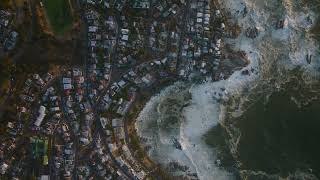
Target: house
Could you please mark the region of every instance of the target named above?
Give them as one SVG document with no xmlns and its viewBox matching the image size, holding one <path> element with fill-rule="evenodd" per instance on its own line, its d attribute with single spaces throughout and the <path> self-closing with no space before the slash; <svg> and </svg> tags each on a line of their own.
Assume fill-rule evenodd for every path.
<svg viewBox="0 0 320 180">
<path fill-rule="evenodd" d="M 71 78 L 63 78 L 63 84 L 64 90 L 71 90 L 72 88 L 72 84 L 71 86 L 72 80 Z"/>
<path fill-rule="evenodd" d="M 85 120 L 90 122 L 91 121 L 95 118 L 94 117 L 93 113 L 90 113 L 85 115 Z"/>
<path fill-rule="evenodd" d="M 38 113 L 38 116 L 34 124 L 35 126 L 39 127 L 41 124 L 43 120 L 46 115 L 45 110 L 46 112 L 46 107 L 44 106 L 40 106 Z"/>
<path fill-rule="evenodd" d="M 53 102 L 58 100 L 58 96 L 52 96 L 49 98 L 51 99 L 49 100 Z"/>
<path fill-rule="evenodd" d="M 80 108 L 82 112 L 86 112 L 86 113 L 90 111 L 91 110 L 91 106 L 89 102 L 84 102 L 86 103 L 81 103 L 80 106 Z"/>
<path fill-rule="evenodd" d="M 115 152 L 113 151 L 117 150 L 117 146 L 115 144 L 109 143 L 108 144 L 108 150 L 109 148 L 111 152 Z"/>
<path fill-rule="evenodd" d="M 96 26 L 89 26 L 88 28 L 88 32 L 91 33 L 96 33 L 98 29 L 98 27 Z"/>
<path fill-rule="evenodd" d="M 49 175 L 41 175 L 40 180 L 49 180 L 49 178 L 50 180 Z"/>
<path fill-rule="evenodd" d="M 130 101 L 126 101 L 121 104 L 117 110 L 117 114 L 119 114 L 123 116 L 127 114 L 129 111 L 135 98 L 133 97 Z"/>
<path fill-rule="evenodd" d="M 88 138 L 81 137 L 79 140 L 81 144 L 86 145 L 88 145 L 90 143 L 88 139 Z"/>
<path fill-rule="evenodd" d="M 33 102 L 34 100 L 34 98 L 30 96 L 26 95 L 20 95 L 21 99 L 22 99 L 28 102 Z"/>
<path fill-rule="evenodd" d="M 128 35 L 124 34 L 121 39 L 124 41 L 128 41 L 129 37 Z"/>
<path fill-rule="evenodd" d="M 153 82 L 154 84 L 155 79 L 154 78 L 151 74 L 146 74 L 145 76 L 141 78 L 142 82 L 146 84 L 146 86 L 150 86 Z"/>
<path fill-rule="evenodd" d="M 125 134 L 124 129 L 123 127 L 115 127 L 114 130 L 114 134 L 117 140 L 117 141 L 122 140 L 125 138 Z"/>
<path fill-rule="evenodd" d="M 64 174 L 64 179 L 67 180 L 71 180 L 71 172 L 70 171 L 66 171 Z M 67 163 L 66 161 L 65 164 Z"/>
<path fill-rule="evenodd" d="M 123 80 L 121 80 L 117 83 L 120 88 L 122 88 L 126 87 L 127 83 Z"/>
<path fill-rule="evenodd" d="M 104 5 L 106 8 L 110 8 L 110 3 L 106 1 L 104 1 Z"/>
<path fill-rule="evenodd" d="M 135 174 L 138 179 L 140 180 L 145 179 L 145 178 L 147 175 L 143 170 Z"/>
<path fill-rule="evenodd" d="M 73 68 L 73 75 L 74 77 L 78 76 L 82 76 L 82 71 L 78 68 Z"/>
<path fill-rule="evenodd" d="M 136 0 L 133 2 L 133 6 L 131 6 L 135 9 L 149 9 L 150 7 L 150 1 L 148 0 Z"/>
<path fill-rule="evenodd" d="M 21 113 L 26 113 L 27 111 L 28 110 L 24 107 L 21 107 L 19 108 Z"/>
<path fill-rule="evenodd" d="M 123 119 L 115 118 L 117 119 L 112 119 L 112 127 L 123 127 L 124 125 Z"/>
<path fill-rule="evenodd" d="M 54 76 L 49 73 L 48 72 L 44 78 L 44 81 L 47 82 L 49 82 L 53 77 Z"/>
<path fill-rule="evenodd" d="M 107 95 L 103 96 L 103 102 L 108 103 L 110 103 L 112 100 L 109 95 L 110 94 L 105 94 Z"/>
<path fill-rule="evenodd" d="M 25 85 L 29 87 L 32 85 L 32 80 L 31 79 L 27 79 L 25 82 Z"/>
<path fill-rule="evenodd" d="M 127 35 L 129 34 L 129 29 L 127 29 L 123 28 L 122 30 L 121 28 L 121 32 L 124 36 L 124 34 Z"/>
<path fill-rule="evenodd" d="M 101 117 L 100 120 L 101 125 L 103 129 L 105 129 L 108 122 L 108 119 L 103 117 Z"/>
<path fill-rule="evenodd" d="M 46 94 L 51 95 L 52 95 L 56 92 L 55 91 L 53 87 L 51 87 L 47 89 Z"/>
<path fill-rule="evenodd" d="M 38 75 L 40 74 L 34 74 L 33 77 L 36 81 L 36 84 L 41 87 L 43 87 L 45 83 L 44 82 L 40 76 Z"/>
<path fill-rule="evenodd" d="M 60 109 L 57 105 L 57 107 L 54 107 L 50 108 L 51 113 L 52 112 L 56 112 L 60 111 Z"/>
<path fill-rule="evenodd" d="M 62 78 L 62 83 L 65 84 L 71 84 L 72 81 L 71 78 Z"/>
<path fill-rule="evenodd" d="M 102 111 L 106 111 L 110 108 L 111 102 L 102 102 L 101 105 L 101 109 Z"/>
</svg>

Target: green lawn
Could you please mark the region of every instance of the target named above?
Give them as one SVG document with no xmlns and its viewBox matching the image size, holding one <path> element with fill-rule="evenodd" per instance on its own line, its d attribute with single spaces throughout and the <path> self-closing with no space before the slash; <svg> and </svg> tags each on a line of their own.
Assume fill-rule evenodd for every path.
<svg viewBox="0 0 320 180">
<path fill-rule="evenodd" d="M 63 34 L 65 30 L 69 28 L 72 24 L 73 19 L 70 11 L 70 6 L 68 0 L 43 0 L 43 4 L 46 10 L 47 15 L 49 19 L 50 23 L 51 26 L 53 31 L 58 34 Z"/>
</svg>

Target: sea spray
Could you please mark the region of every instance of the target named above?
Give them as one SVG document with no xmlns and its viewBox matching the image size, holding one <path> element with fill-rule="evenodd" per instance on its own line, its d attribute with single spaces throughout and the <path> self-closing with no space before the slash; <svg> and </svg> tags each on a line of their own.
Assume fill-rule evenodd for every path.
<svg viewBox="0 0 320 180">
<path fill-rule="evenodd" d="M 210 179 L 225 180 L 234 179 L 233 174 L 226 171 L 218 166 L 217 161 L 218 159 L 216 151 L 212 146 L 209 146 L 203 138 L 204 134 L 205 134 L 212 128 L 218 125 L 220 109 L 219 108 L 220 106 L 219 101 L 223 95 L 223 93 L 225 86 L 226 81 L 221 81 L 217 82 L 209 82 L 199 85 L 192 86 L 190 90 L 192 97 L 191 104 L 185 108 L 183 112 L 185 121 L 182 123 L 180 131 L 180 141 L 182 145 L 184 151 L 191 161 L 196 168 L 198 176 L 202 180 L 212 180 Z"/>
<path fill-rule="evenodd" d="M 149 156 L 158 163 L 159 163 L 173 175 L 184 177 L 188 176 L 193 177 L 196 173 L 195 169 L 189 159 L 181 149 L 177 143 L 177 138 L 178 140 L 181 120 L 181 110 L 189 100 L 188 95 L 189 94 L 187 90 L 190 85 L 186 83 L 178 82 L 173 85 L 169 86 L 153 97 L 149 101 L 141 112 L 137 120 L 136 125 L 137 133 L 143 141 L 142 147 L 144 146 Z"/>
</svg>

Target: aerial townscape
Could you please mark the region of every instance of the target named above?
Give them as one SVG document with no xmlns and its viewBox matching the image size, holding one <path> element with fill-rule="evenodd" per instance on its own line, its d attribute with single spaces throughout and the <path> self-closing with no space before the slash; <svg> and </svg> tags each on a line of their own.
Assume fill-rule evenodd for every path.
<svg viewBox="0 0 320 180">
<path fill-rule="evenodd" d="M 312 3 L 316 3 L 320 11 L 320 1 L 311 3 L 269 0 L 175 0 L 1 0 L 0 7 L 0 180 L 60 180 L 93 180 L 97 179 L 110 180 L 165 180 L 169 179 L 206 180 L 260 179 L 264 180 L 283 179 L 311 180 L 320 178 L 319 151 L 319 132 L 311 127 L 320 125 L 319 116 L 319 91 L 320 58 L 319 54 L 320 26 Z M 304 132 L 309 128 L 309 133 L 298 133 L 300 127 Z M 304 125 L 299 120 L 306 118 Z M 303 13 L 298 9 L 304 7 Z"/>
</svg>

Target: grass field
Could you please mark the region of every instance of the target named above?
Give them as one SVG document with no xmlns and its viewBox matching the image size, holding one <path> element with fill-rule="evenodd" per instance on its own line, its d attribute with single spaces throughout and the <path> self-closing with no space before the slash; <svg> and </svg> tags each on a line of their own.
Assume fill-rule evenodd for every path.
<svg viewBox="0 0 320 180">
<path fill-rule="evenodd" d="M 63 34 L 72 24 L 73 19 L 71 14 L 70 7 L 68 0 L 43 0 L 43 4 L 46 10 L 46 13 L 49 19 L 51 27 L 54 32 L 58 34 Z"/>
</svg>

